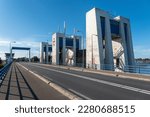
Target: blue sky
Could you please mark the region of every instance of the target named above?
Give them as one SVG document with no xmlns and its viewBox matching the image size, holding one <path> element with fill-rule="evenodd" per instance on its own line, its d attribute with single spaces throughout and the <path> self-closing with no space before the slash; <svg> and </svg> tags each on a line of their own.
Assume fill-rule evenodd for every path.
<svg viewBox="0 0 150 117">
<path fill-rule="evenodd" d="M 85 13 L 94 7 L 98 7 L 111 13 L 112 15 L 116 16 L 121 15 L 125 17 L 130 18 L 132 31 L 133 43 L 135 53 L 135 57 L 150 58 L 150 45 L 149 47 L 150 39 L 150 6 L 149 8 L 150 0 L 0 0 L 0 56 L 3 56 L 3 52 L 9 52 L 9 41 L 16 41 L 16 44 L 12 45 L 23 46 L 31 46 L 30 42 L 34 43 L 33 52 L 32 50 L 33 55 L 39 55 L 39 43 L 37 42 L 50 40 L 52 33 L 58 31 L 58 27 L 60 26 L 62 32 L 63 29 L 63 22 L 66 21 L 67 31 L 69 34 L 73 33 L 73 29 L 76 28 L 80 30 L 85 33 Z M 27 52 L 18 52 L 18 55 L 15 50 L 17 56 L 24 56 Z"/>
</svg>

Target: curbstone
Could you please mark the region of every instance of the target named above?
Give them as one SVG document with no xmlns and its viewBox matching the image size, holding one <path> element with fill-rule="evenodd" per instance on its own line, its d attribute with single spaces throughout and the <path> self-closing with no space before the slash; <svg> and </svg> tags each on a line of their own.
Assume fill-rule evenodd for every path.
<svg viewBox="0 0 150 117">
<path fill-rule="evenodd" d="M 18 63 L 17 64 L 23 68 L 28 71 L 32 74 L 37 77 L 44 82 L 59 92 L 65 96 L 72 100 L 81 100 L 83 99 L 78 96 L 74 94 L 70 91 L 66 89 L 64 89 L 64 88 L 60 86 L 55 83 L 54 83 L 51 81 L 33 72 L 22 65 Z"/>
</svg>

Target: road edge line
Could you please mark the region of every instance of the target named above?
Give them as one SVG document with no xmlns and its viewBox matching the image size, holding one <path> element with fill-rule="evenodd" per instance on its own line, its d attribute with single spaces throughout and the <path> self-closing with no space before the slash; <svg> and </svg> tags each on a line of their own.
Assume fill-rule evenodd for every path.
<svg viewBox="0 0 150 117">
<path fill-rule="evenodd" d="M 82 98 L 65 89 L 57 84 L 52 82 L 51 80 L 48 80 L 42 76 L 37 74 L 38 73 L 35 73 L 24 66 L 18 63 L 17 62 L 18 65 L 22 67 L 22 68 L 26 70 L 41 80 L 56 90 L 65 96 L 72 100 L 82 100 Z"/>
<path fill-rule="evenodd" d="M 129 79 L 143 81 L 150 82 L 150 79 L 146 77 L 150 77 L 149 76 L 141 74 L 135 74 L 125 73 L 123 74 L 119 72 L 109 73 L 108 73 L 105 71 L 90 70 L 90 69 L 79 68 L 79 69 L 68 66 L 59 66 L 53 65 L 41 64 L 44 66 L 50 66 L 63 69 L 68 69 L 77 71 L 81 71 L 90 73 L 94 73 L 102 75 L 111 76 L 115 76 L 117 78 Z M 137 76 L 132 76 L 132 75 L 136 75 Z M 146 78 L 143 78 L 144 77 Z"/>
</svg>

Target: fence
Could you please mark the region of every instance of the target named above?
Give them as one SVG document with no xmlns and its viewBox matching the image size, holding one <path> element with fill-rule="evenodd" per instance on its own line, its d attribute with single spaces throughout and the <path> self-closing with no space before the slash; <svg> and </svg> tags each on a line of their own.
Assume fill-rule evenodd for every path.
<svg viewBox="0 0 150 117">
<path fill-rule="evenodd" d="M 11 64 L 10 62 L 9 64 L 7 64 L 2 68 L 0 70 L 0 80 L 3 80 L 4 77 L 7 73 Z"/>
<path fill-rule="evenodd" d="M 86 64 L 86 66 L 84 66 L 84 67 L 92 69 L 98 70 L 102 69 L 100 70 L 108 70 L 122 72 L 136 73 L 139 74 L 146 74 L 150 75 L 150 64 L 137 64 L 133 66 L 129 65 L 124 66 L 120 67 L 116 65 L 104 64 L 98 65 L 100 64 L 92 64 L 94 65 L 90 64 Z M 83 67 L 82 63 L 79 63 L 74 66 L 76 67 Z"/>
<path fill-rule="evenodd" d="M 121 67 L 117 65 L 103 64 L 84 64 L 84 68 L 87 68 L 97 70 L 107 70 L 111 71 L 124 72 L 134 73 L 141 74 L 145 74 L 150 75 L 150 64 L 139 64 L 135 63 L 137 64 L 133 66 L 129 65 L 122 65 Z M 83 64 L 81 63 L 76 63 L 76 65 L 72 66 L 71 64 L 70 66 L 73 67 L 82 67 L 83 69 Z M 69 66 L 69 65 L 59 65 L 62 66 Z"/>
<path fill-rule="evenodd" d="M 137 73 L 142 74 L 149 74 L 150 76 L 150 64 L 138 64 L 134 66 L 125 66 L 124 71 L 127 72 Z"/>
<path fill-rule="evenodd" d="M 116 65 L 103 64 L 99 65 L 96 64 L 90 65 L 88 63 L 87 68 L 90 68 L 100 70 L 100 69 L 103 70 L 109 70 L 123 72 L 135 73 L 142 74 L 146 74 L 150 75 L 150 64 L 137 64 L 133 66 L 129 65 L 123 66 L 124 67 L 119 67 Z"/>
</svg>

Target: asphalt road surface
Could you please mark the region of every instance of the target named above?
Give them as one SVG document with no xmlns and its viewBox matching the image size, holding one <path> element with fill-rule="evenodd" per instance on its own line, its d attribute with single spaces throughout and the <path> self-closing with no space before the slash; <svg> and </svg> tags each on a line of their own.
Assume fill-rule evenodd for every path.
<svg viewBox="0 0 150 117">
<path fill-rule="evenodd" d="M 10 68 L 5 78 L 1 84 L 0 85 L 0 100 L 40 100 L 62 100 L 69 99 L 51 87 L 47 84 L 42 81 L 32 74 L 18 65 L 14 63 L 13 63 Z"/>
<path fill-rule="evenodd" d="M 100 75 L 100 74 L 85 72 L 72 70 L 64 69 L 56 67 L 50 65 L 48 66 L 43 64 L 25 63 L 20 63 L 20 64 L 38 74 L 50 80 L 68 90 L 74 93 L 84 99 L 103 100 L 149 100 L 150 98 L 150 82 L 146 81 L 142 81 L 133 79 L 120 78 L 113 76 Z"/>
</svg>

